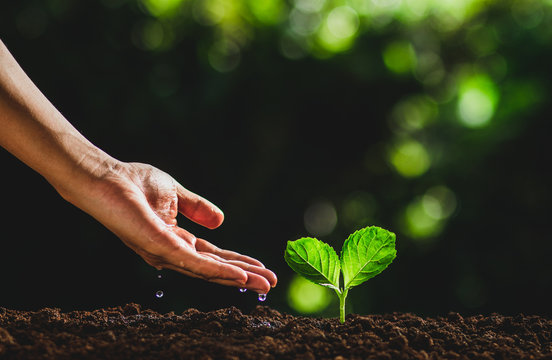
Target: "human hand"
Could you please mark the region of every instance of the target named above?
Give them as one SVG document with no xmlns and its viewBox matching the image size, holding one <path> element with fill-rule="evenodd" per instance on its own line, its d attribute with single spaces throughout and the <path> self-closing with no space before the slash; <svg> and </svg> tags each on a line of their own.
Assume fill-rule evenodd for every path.
<svg viewBox="0 0 552 360">
<path fill-rule="evenodd" d="M 205 240 L 197 238 L 177 225 L 176 217 L 179 212 L 196 222 L 209 228 L 216 228 L 223 222 L 223 213 L 206 200 L 182 187 L 169 175 L 149 165 L 134 163 L 121 163 L 95 146 L 76 130 L 46 98 L 27 76 L 0 39 L 0 130 L 0 145 L 45 177 L 64 198 L 97 219 L 150 264 L 158 268 L 169 268 L 185 274 L 222 284 L 247 288 L 262 293 L 267 293 L 277 282 L 276 276 L 255 259 L 230 251 L 220 249 Z"/>
<path fill-rule="evenodd" d="M 191 220 L 210 229 L 216 228 L 223 222 L 224 216 L 220 210 L 208 201 L 184 188 L 167 174 L 150 165 L 138 163 L 117 163 L 92 186 L 93 190 L 84 189 L 85 193 L 64 197 L 93 216 L 114 233 L 149 264 L 159 269 L 164 268 L 175 270 L 189 276 L 204 279 L 216 283 L 250 289 L 264 294 L 277 284 L 277 278 L 273 272 L 265 268 L 263 264 L 255 259 L 232 251 L 220 249 L 206 240 L 198 238 L 177 225 L 176 217 L 179 212 Z"/>
</svg>

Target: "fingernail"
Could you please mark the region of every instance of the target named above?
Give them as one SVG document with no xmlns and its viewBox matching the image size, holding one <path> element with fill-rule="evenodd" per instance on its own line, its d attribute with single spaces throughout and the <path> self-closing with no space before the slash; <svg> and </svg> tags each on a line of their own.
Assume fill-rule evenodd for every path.
<svg viewBox="0 0 552 360">
<path fill-rule="evenodd" d="M 213 205 L 211 208 L 211 211 L 215 213 L 217 213 L 224 216 L 224 214 L 222 210 L 217 207 L 218 206 Z"/>
</svg>

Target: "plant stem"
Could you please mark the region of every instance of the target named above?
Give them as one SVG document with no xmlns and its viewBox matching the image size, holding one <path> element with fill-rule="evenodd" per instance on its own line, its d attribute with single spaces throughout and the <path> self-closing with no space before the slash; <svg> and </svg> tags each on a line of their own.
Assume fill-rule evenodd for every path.
<svg viewBox="0 0 552 360">
<path fill-rule="evenodd" d="M 340 315 L 340 322 L 343 323 L 345 322 L 345 301 L 348 293 L 348 289 L 346 289 L 341 292 L 342 293 L 337 293 L 338 297 L 339 297 Z"/>
</svg>

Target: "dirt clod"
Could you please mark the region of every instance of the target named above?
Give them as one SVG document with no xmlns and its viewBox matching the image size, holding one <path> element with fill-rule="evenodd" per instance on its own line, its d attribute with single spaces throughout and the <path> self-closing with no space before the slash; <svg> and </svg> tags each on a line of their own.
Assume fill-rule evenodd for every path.
<svg viewBox="0 0 552 360">
<path fill-rule="evenodd" d="M 326 319 L 299 317 L 283 314 L 266 306 L 259 306 L 248 315 L 234 307 L 208 312 L 189 309 L 178 315 L 172 313 L 160 314 L 135 304 L 129 304 L 120 307 L 64 313 L 57 309 L 44 309 L 37 311 L 19 311 L 0 308 L 0 359 L 113 359 L 128 358 L 151 359 L 170 358 L 193 359 L 328 359 L 336 360 L 357 359 L 552 359 L 552 319 L 538 316 L 504 316 L 497 314 L 464 317 L 457 313 L 450 313 L 443 317 L 423 318 L 415 315 L 398 313 L 365 316 L 348 315 L 345 324 L 340 324 L 337 319 Z"/>
<path fill-rule="evenodd" d="M 0 344 L 8 344 L 12 345 L 15 344 L 15 340 L 14 339 L 7 330 L 1 327 L 0 328 Z"/>
</svg>

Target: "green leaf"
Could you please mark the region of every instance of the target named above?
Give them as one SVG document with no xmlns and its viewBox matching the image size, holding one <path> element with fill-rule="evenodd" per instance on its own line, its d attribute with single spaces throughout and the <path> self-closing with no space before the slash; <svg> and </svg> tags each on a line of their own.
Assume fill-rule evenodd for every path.
<svg viewBox="0 0 552 360">
<path fill-rule="evenodd" d="M 339 258 L 334 249 L 329 245 L 314 238 L 305 237 L 294 241 L 288 241 L 284 257 L 288 265 L 296 272 L 300 275 L 313 282 L 320 285 L 329 287 L 335 290 L 339 291 L 340 264 Z"/>
<path fill-rule="evenodd" d="M 395 243 L 396 238 L 395 234 L 384 229 L 375 226 L 371 226 L 357 231 L 349 236 L 345 242 L 341 254 L 341 264 L 344 281 L 344 290 L 358 285 L 375 276 L 382 272 L 393 260 L 396 256 Z"/>
</svg>

